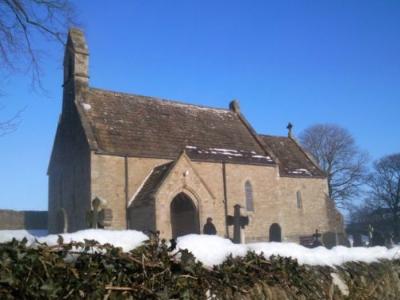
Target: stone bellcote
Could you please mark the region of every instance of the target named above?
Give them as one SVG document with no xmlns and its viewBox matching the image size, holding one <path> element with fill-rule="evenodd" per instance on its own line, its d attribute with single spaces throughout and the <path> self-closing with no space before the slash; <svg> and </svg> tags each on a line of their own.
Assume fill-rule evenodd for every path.
<svg viewBox="0 0 400 300">
<path fill-rule="evenodd" d="M 87 87 L 89 77 L 88 68 L 89 54 L 88 49 L 85 38 L 83 32 L 75 28 L 71 28 L 68 34 L 68 38 L 65 50 L 64 61 L 64 86 L 71 85 L 69 84 L 73 83 L 75 87 Z"/>
</svg>

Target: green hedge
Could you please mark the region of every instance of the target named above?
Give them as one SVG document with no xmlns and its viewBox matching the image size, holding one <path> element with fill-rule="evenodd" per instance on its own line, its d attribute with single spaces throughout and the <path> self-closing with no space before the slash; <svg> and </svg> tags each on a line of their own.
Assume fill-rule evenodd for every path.
<svg viewBox="0 0 400 300">
<path fill-rule="evenodd" d="M 128 253 L 110 245 L 100 245 L 94 241 L 87 241 L 80 243 L 63 244 L 61 238 L 58 246 L 49 246 L 42 244 L 32 247 L 27 246 L 26 241 L 14 241 L 0 245 L 0 299 L 181 299 L 340 299 L 400 299 L 400 264 L 399 260 L 379 262 L 371 264 L 357 263 L 349 263 L 335 269 L 328 267 L 316 267 L 300 265 L 293 259 L 281 257 L 272 257 L 268 258 L 249 252 L 245 257 L 229 258 L 222 264 L 211 269 L 206 268 L 187 251 L 170 252 L 164 241 L 159 241 L 157 237 L 153 237 L 142 246 Z M 332 280 L 332 272 L 339 275 L 345 287 L 340 289 Z"/>
</svg>

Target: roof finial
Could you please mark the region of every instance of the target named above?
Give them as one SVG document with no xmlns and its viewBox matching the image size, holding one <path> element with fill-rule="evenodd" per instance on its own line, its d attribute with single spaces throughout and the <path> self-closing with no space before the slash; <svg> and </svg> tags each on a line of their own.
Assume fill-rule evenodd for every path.
<svg viewBox="0 0 400 300">
<path fill-rule="evenodd" d="M 288 137 L 291 138 L 292 138 L 292 134 L 293 124 L 290 122 L 289 122 L 286 128 L 288 129 Z"/>
<path fill-rule="evenodd" d="M 230 110 L 237 113 L 240 113 L 240 106 L 238 100 L 235 99 L 231 101 L 229 105 Z"/>
</svg>

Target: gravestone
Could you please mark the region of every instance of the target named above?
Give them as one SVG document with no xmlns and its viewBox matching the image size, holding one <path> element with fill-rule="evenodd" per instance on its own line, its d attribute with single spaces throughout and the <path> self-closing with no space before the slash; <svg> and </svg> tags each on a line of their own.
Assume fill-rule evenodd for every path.
<svg viewBox="0 0 400 300">
<path fill-rule="evenodd" d="M 314 235 L 313 233 L 313 237 L 314 239 L 312 247 L 314 248 L 317 247 L 322 246 L 322 242 L 320 241 L 321 235 L 318 230 L 317 228 Z"/>
<path fill-rule="evenodd" d="M 241 216 L 240 210 L 241 206 L 237 204 L 234 207 L 234 214 L 233 216 L 229 215 L 227 217 L 227 222 L 228 226 L 232 226 L 233 224 L 233 232 L 234 230 L 233 239 L 233 243 L 240 244 L 241 242 L 241 229 L 243 229 L 249 224 L 249 220 L 248 216 Z"/>
<path fill-rule="evenodd" d="M 95 229 L 101 228 L 105 228 L 109 226 L 111 226 L 112 218 L 113 220 L 112 210 L 108 208 L 101 208 L 101 206 L 102 200 L 97 197 L 92 201 L 92 205 L 93 209 L 88 213 L 88 219 L 89 227 Z"/>
</svg>

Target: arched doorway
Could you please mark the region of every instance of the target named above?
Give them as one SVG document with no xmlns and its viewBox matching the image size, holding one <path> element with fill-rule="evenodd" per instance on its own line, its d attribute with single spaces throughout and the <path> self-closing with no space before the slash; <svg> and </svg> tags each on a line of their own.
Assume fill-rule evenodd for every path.
<svg viewBox="0 0 400 300">
<path fill-rule="evenodd" d="M 270 226 L 269 233 L 269 241 L 272 242 L 280 242 L 282 241 L 281 232 L 281 228 L 278 223 L 274 223 Z"/>
<path fill-rule="evenodd" d="M 193 233 L 198 234 L 200 233 L 199 224 L 199 218 L 197 209 L 190 197 L 183 193 L 181 193 L 176 196 L 171 203 L 170 208 L 171 219 L 172 233 L 173 238 Z"/>
</svg>

